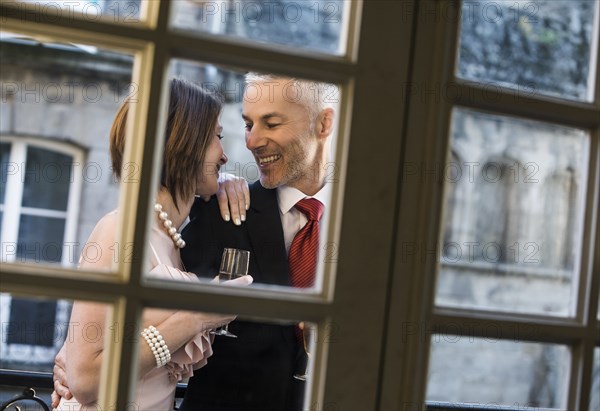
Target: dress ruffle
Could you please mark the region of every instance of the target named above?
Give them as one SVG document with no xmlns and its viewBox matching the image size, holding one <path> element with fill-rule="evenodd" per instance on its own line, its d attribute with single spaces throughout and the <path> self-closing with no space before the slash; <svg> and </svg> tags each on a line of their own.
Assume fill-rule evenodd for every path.
<svg viewBox="0 0 600 411">
<path fill-rule="evenodd" d="M 202 367 L 207 364 L 207 359 L 213 354 L 212 347 L 212 338 L 206 330 L 204 333 L 199 334 L 192 340 L 179 349 L 173 354 L 170 362 L 164 366 L 168 371 L 170 381 L 178 381 L 193 376 L 193 371 Z"/>
<path fill-rule="evenodd" d="M 193 339 L 180 348 L 171 355 L 171 361 L 164 366 L 168 372 L 170 381 L 174 382 L 193 376 L 193 371 L 202 367 L 207 364 L 207 359 L 213 354 L 212 345 L 214 337 L 207 331 L 196 335 Z M 149 276 L 161 279 L 172 279 L 178 281 L 197 281 L 197 277 L 194 275 L 163 264 L 159 264 L 150 271 Z"/>
</svg>

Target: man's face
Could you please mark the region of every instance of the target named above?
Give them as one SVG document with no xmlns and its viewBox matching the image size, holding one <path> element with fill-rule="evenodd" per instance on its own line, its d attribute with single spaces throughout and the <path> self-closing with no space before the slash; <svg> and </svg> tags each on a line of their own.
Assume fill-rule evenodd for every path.
<svg viewBox="0 0 600 411">
<path fill-rule="evenodd" d="M 243 106 L 243 116 L 246 126 L 246 146 L 253 154 L 260 170 L 260 182 L 266 188 L 275 188 L 284 184 L 301 189 L 310 184 L 315 177 L 314 167 L 317 167 L 316 156 L 319 145 L 318 140 L 311 128 L 308 109 L 296 102 L 298 89 L 285 79 L 278 79 L 269 82 L 251 83 L 247 86 Z"/>
</svg>

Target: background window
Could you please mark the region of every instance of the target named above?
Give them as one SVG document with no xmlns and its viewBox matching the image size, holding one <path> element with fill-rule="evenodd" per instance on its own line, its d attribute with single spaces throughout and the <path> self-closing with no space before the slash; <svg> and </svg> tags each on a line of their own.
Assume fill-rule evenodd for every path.
<svg viewBox="0 0 600 411">
<path fill-rule="evenodd" d="M 589 153 L 589 135 L 581 130 L 457 108 L 453 112 L 450 144 L 453 158 L 460 158 L 460 163 L 452 163 L 457 174 L 446 178 L 447 195 L 444 240 L 436 298 L 438 305 L 480 308 L 557 315 L 572 315 L 579 263 L 579 247 L 581 243 L 584 193 L 577 188 L 586 185 Z"/>
</svg>

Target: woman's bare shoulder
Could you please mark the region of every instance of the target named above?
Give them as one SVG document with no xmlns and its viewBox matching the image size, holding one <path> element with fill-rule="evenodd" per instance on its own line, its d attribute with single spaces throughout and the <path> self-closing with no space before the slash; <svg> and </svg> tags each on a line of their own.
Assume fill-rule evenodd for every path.
<svg viewBox="0 0 600 411">
<path fill-rule="evenodd" d="M 80 260 L 80 268 L 86 268 L 105 269 L 111 267 L 115 258 L 115 250 L 118 249 L 117 245 L 118 240 L 117 236 L 118 232 L 119 216 L 117 210 L 105 214 L 97 223 L 84 246 Z"/>
</svg>

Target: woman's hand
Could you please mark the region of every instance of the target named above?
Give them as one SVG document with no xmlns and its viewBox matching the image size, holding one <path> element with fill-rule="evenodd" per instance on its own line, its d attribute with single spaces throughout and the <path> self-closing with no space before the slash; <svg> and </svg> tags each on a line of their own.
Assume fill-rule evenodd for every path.
<svg viewBox="0 0 600 411">
<path fill-rule="evenodd" d="M 226 221 L 233 221 L 234 224 L 239 226 L 246 218 L 246 212 L 249 208 L 250 204 L 250 197 L 248 183 L 244 178 L 226 173 L 221 173 L 219 177 L 219 189 L 216 194 L 222 218 Z M 209 201 L 210 197 L 205 196 L 201 197 L 206 201 Z"/>
<path fill-rule="evenodd" d="M 68 400 L 72 399 L 72 395 L 68 388 L 67 384 L 66 371 L 66 364 L 65 346 L 63 345 L 60 350 L 57 354 L 55 358 L 55 364 L 53 370 L 54 391 L 51 393 L 52 404 L 51 404 L 53 408 L 57 408 L 60 402 L 61 396 Z"/>
</svg>

